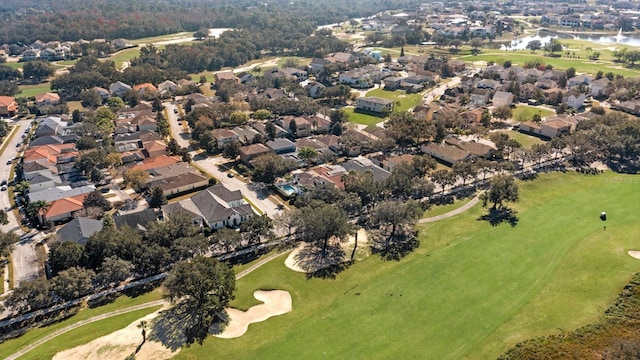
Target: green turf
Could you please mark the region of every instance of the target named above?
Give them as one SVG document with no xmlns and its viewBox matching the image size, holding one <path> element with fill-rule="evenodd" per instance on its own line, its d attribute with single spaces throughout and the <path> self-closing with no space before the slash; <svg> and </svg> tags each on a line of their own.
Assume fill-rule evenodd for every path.
<svg viewBox="0 0 640 360">
<path fill-rule="evenodd" d="M 176 359 L 202 359 L 214 354 L 219 358 L 245 359 L 249 358 L 360 359 L 416 358 L 425 359 L 495 358 L 517 341 L 541 334 L 568 330 L 593 320 L 614 298 L 640 264 L 625 252 L 638 243 L 636 234 L 640 232 L 640 182 L 638 178 L 610 173 L 600 176 L 552 173 L 521 185 L 522 201 L 515 206 L 519 213 L 519 224 L 513 228 L 505 224 L 495 227 L 476 219 L 485 212 L 479 205 L 462 215 L 420 227 L 421 248 L 399 262 L 385 262 L 374 256 L 356 264 L 333 280 L 308 279 L 285 268 L 280 257 L 239 281 L 235 305 L 244 308 L 255 303 L 250 294 L 256 289 L 282 289 L 291 292 L 294 312 L 251 325 L 246 336 L 231 340 L 208 338 L 202 346 L 194 345 L 177 355 Z M 598 216 L 603 209 L 609 213 L 606 232 Z"/>
<path fill-rule="evenodd" d="M 114 61 L 117 70 L 121 69 L 123 63 L 131 60 L 136 57 L 140 55 L 140 48 L 132 48 L 128 49 L 122 50 L 107 59 Z"/>
<path fill-rule="evenodd" d="M 348 115 L 349 121 L 355 123 L 363 125 L 372 126 L 382 121 L 384 121 L 385 117 L 380 117 L 359 112 L 355 112 L 353 108 L 343 108 L 344 112 Z"/>
<path fill-rule="evenodd" d="M 431 208 L 424 212 L 422 217 L 425 218 L 433 217 L 441 215 L 457 209 L 463 206 L 469 202 L 472 198 L 466 198 L 462 199 L 456 199 L 453 203 L 449 204 L 441 205 L 433 205 Z"/>
<path fill-rule="evenodd" d="M 422 94 L 406 94 L 404 90 L 390 91 L 378 88 L 367 92 L 365 97 L 378 97 L 393 100 L 400 103 L 394 105 L 394 111 L 401 112 L 405 112 L 412 108 L 421 103 L 422 98 Z"/>
<path fill-rule="evenodd" d="M 50 359 L 58 352 L 79 346 L 123 328 L 129 325 L 139 319 L 159 309 L 162 306 L 158 306 L 135 311 L 85 325 L 61 335 L 53 340 L 35 348 L 19 358 L 22 360 L 41 360 Z M 143 337 L 140 336 L 140 342 Z"/>
<path fill-rule="evenodd" d="M 26 97 L 24 98 L 32 97 L 36 95 L 51 91 L 50 83 L 49 82 L 43 83 L 35 85 L 20 85 L 19 88 L 21 92 L 15 95 L 17 97 Z"/>
<path fill-rule="evenodd" d="M 510 138 L 512 138 L 519 142 L 524 148 L 531 148 L 532 145 L 537 144 L 541 144 L 545 142 L 537 137 L 525 134 L 517 131 L 509 130 L 502 130 L 501 132 L 508 134 Z"/>
<path fill-rule="evenodd" d="M 543 118 L 556 114 L 553 111 L 530 106 L 526 105 L 519 105 L 513 110 L 512 119 L 519 121 L 531 121 L 534 115 L 538 114 Z"/>
<path fill-rule="evenodd" d="M 36 328 L 29 331 L 20 337 L 15 339 L 9 340 L 0 345 L 0 358 L 4 358 L 36 340 L 68 325 L 105 313 L 119 309 L 161 299 L 163 294 L 159 288 L 149 293 L 133 298 L 126 296 L 121 296 L 113 302 L 103 306 L 94 308 L 88 308 L 81 311 L 77 314 L 63 321 L 41 328 Z M 111 331 L 117 330 L 114 327 Z"/>
</svg>

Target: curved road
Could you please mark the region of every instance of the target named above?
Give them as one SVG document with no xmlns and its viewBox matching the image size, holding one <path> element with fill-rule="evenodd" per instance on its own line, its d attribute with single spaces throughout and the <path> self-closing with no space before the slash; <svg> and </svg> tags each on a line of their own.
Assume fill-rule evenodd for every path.
<svg viewBox="0 0 640 360">
<path fill-rule="evenodd" d="M 444 214 L 432 217 L 424 218 L 420 219 L 417 223 L 429 223 L 434 222 L 455 216 L 464 212 L 471 208 L 479 202 L 481 194 L 478 194 L 470 201 L 466 204 L 458 208 Z"/>
<path fill-rule="evenodd" d="M 54 332 L 28 345 L 11 355 L 5 358 L 5 360 L 14 360 L 41 345 L 63 334 L 82 326 L 116 316 L 143 309 L 158 306 L 166 305 L 169 303 L 164 300 L 157 300 L 150 302 L 141 304 L 121 309 L 116 310 L 89 318 L 69 325 Z M 240 279 L 272 260 L 290 250 L 287 250 L 271 255 L 242 271 L 236 275 L 236 280 Z"/>
</svg>

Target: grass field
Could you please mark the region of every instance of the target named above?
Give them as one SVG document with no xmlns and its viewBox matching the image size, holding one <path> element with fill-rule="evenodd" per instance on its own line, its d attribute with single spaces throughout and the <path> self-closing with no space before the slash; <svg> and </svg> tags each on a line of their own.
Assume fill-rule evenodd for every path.
<svg viewBox="0 0 640 360">
<path fill-rule="evenodd" d="M 17 97 L 24 97 L 26 98 L 35 96 L 35 95 L 51 91 L 50 83 L 48 81 L 47 83 L 43 83 L 35 85 L 20 85 L 19 88 L 21 92 L 15 96 Z"/>
<path fill-rule="evenodd" d="M 35 348 L 26 354 L 20 357 L 21 360 L 38 360 L 51 359 L 58 352 L 76 347 L 87 343 L 102 336 L 104 336 L 121 329 L 141 318 L 159 309 L 160 305 L 120 315 L 98 322 L 88 324 L 68 332 L 42 345 Z"/>
<path fill-rule="evenodd" d="M 349 108 L 343 108 L 344 112 L 348 115 L 349 121 L 358 124 L 370 126 L 375 126 L 378 122 L 384 121 L 385 117 L 380 117 L 363 113 L 353 111 L 355 109 L 351 107 Z"/>
<path fill-rule="evenodd" d="M 459 208 L 463 206 L 469 202 L 472 198 L 465 198 L 463 199 L 456 199 L 453 203 L 449 204 L 441 205 L 434 205 L 429 209 L 423 213 L 423 218 L 435 217 L 449 212 Z"/>
<path fill-rule="evenodd" d="M 518 105 L 513 111 L 512 119 L 519 121 L 532 121 L 533 116 L 537 114 L 544 118 L 548 116 L 555 115 L 555 112 L 546 109 L 542 109 L 530 106 L 524 105 Z"/>
<path fill-rule="evenodd" d="M 140 48 L 129 48 L 131 49 L 126 49 L 118 52 L 107 59 L 114 61 L 117 70 L 121 69 L 123 62 L 127 62 L 136 57 L 140 54 Z"/>
<path fill-rule="evenodd" d="M 148 302 L 158 300 L 162 298 L 162 293 L 159 288 L 149 293 L 136 297 L 121 296 L 111 303 L 100 307 L 84 309 L 77 314 L 65 320 L 45 327 L 33 329 L 18 338 L 6 341 L 0 345 L 0 358 L 4 358 L 34 341 L 69 325 L 88 318 L 115 310 Z M 125 317 L 132 320 L 125 321 L 119 320 L 122 317 L 116 317 L 103 321 L 98 322 L 79 328 L 62 336 L 35 349 L 31 354 L 37 354 L 42 352 L 36 350 L 41 349 L 46 352 L 49 349 L 56 349 L 63 350 L 59 347 L 68 345 L 61 340 L 73 341 L 75 345 L 64 348 L 69 348 L 89 341 L 96 338 L 124 327 L 136 319 L 155 310 L 151 308 L 143 310 L 147 313 L 139 313 L 137 317 Z M 94 332 L 82 331 L 87 329 L 90 325 L 92 331 L 96 331 L 100 330 L 102 335 L 98 335 Z M 37 359 L 48 359 L 52 356 L 43 356 L 37 357 L 27 357 Z M 75 341 L 74 339 L 82 335 L 82 341 Z M 110 330 L 103 332 L 102 328 Z"/>
<path fill-rule="evenodd" d="M 525 134 L 517 131 L 509 130 L 498 131 L 508 134 L 510 138 L 512 138 L 519 142 L 524 148 L 530 148 L 534 144 L 541 144 L 545 142 L 537 137 Z"/>
<path fill-rule="evenodd" d="M 294 311 L 250 326 L 247 334 L 237 339 L 225 340 L 210 337 L 202 344 L 183 349 L 176 359 L 204 359 L 213 354 L 222 359 L 274 359 L 293 358 L 316 359 L 377 359 L 400 358 L 447 359 L 494 359 L 516 342 L 535 336 L 572 329 L 597 318 L 639 267 L 640 262 L 628 256 L 625 251 L 637 244 L 637 235 L 640 231 L 640 182 L 638 178 L 610 173 L 599 176 L 554 173 L 541 176 L 533 182 L 521 183 L 521 202 L 515 205 L 520 221 L 515 228 L 505 224 L 494 227 L 476 219 L 485 212 L 479 205 L 462 215 L 419 227 L 421 247 L 399 262 L 385 262 L 374 256 L 355 264 L 332 280 L 309 279 L 284 267 L 280 258 L 267 264 L 239 281 L 235 306 L 246 308 L 256 303 L 250 294 L 257 289 L 282 289 L 291 292 Z M 597 215 L 604 210 L 609 213 L 606 232 Z"/>
<path fill-rule="evenodd" d="M 404 90 L 390 91 L 378 88 L 367 92 L 366 95 L 368 97 L 378 97 L 382 98 L 389 99 L 399 102 L 399 104 L 394 104 L 394 111 L 402 112 L 406 112 L 411 108 L 419 105 L 422 99 L 422 95 L 418 93 L 419 94 L 406 94 Z"/>
</svg>

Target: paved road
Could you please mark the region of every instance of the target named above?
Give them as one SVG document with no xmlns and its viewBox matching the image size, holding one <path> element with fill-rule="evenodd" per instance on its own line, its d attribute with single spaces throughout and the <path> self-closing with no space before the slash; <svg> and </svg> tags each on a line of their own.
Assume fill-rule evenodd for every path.
<svg viewBox="0 0 640 360">
<path fill-rule="evenodd" d="M 178 116 L 175 112 L 177 105 L 173 103 L 169 102 L 164 102 L 163 104 L 166 110 L 170 127 L 171 133 L 173 137 L 181 147 L 188 148 L 190 147 L 189 141 L 191 138 L 191 134 L 188 132 L 184 132 L 183 128 L 179 125 L 178 120 Z"/>
<path fill-rule="evenodd" d="M 255 206 L 272 218 L 277 215 L 282 214 L 282 210 L 272 200 L 268 198 L 268 194 L 265 189 L 261 188 L 260 185 L 253 183 L 246 183 L 236 177 L 229 178 L 227 172 L 219 168 L 219 165 L 226 163 L 229 160 L 220 156 L 201 159 L 197 156 L 193 156 L 195 164 L 214 177 L 231 191 L 240 190 L 244 196 L 250 200 Z"/>
<path fill-rule="evenodd" d="M 38 261 L 33 239 L 28 241 L 17 243 L 11 255 L 14 277 L 14 284 L 16 287 L 23 281 L 36 278 L 38 274 Z M 11 166 L 6 164 L 8 160 L 14 159 L 22 147 L 16 147 L 16 145 L 22 142 L 22 135 L 29 130 L 31 120 L 22 120 L 11 124 L 17 126 L 15 136 L 10 140 L 8 145 L 0 156 L 0 178 L 3 180 L 12 180 L 8 178 L 11 170 Z M 17 231 L 21 236 L 22 232 L 18 226 L 18 222 L 14 215 L 13 211 L 7 211 L 9 220 L 9 224 L 0 226 L 3 232 Z M 10 204 L 7 190 L 0 192 L 0 208 L 5 209 L 10 208 Z"/>
</svg>

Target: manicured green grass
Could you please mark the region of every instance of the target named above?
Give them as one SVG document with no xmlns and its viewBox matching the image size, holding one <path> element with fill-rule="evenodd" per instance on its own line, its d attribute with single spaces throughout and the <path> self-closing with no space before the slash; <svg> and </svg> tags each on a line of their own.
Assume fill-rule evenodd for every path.
<svg viewBox="0 0 640 360">
<path fill-rule="evenodd" d="M 516 131 L 508 130 L 500 131 L 500 132 L 507 133 L 509 137 L 514 139 L 520 143 L 524 148 L 531 148 L 532 145 L 537 144 L 541 144 L 545 142 L 537 137 L 529 135 Z"/>
<path fill-rule="evenodd" d="M 538 114 L 542 118 L 556 114 L 554 112 L 546 109 L 542 109 L 535 107 L 524 105 L 518 105 L 513 111 L 512 119 L 519 121 L 531 121 L 534 115 Z"/>
<path fill-rule="evenodd" d="M 4 358 L 36 340 L 41 338 L 57 330 L 77 322 L 83 320 L 105 313 L 119 309 L 157 300 L 162 299 L 162 292 L 159 288 L 153 291 L 134 298 L 127 296 L 121 296 L 111 303 L 95 308 L 87 308 L 81 311 L 77 314 L 63 321 L 45 327 L 32 329 L 17 339 L 12 339 L 0 344 L 0 358 Z M 119 327 L 111 326 L 110 332 L 114 331 L 127 325 L 137 318 L 134 319 Z M 100 336 L 99 335 L 89 339 L 85 338 L 84 343 Z M 63 344 L 57 339 L 51 342 Z M 97 322 L 93 324 L 110 323 L 109 322 Z M 78 342 L 75 344 L 80 344 L 84 342 Z M 149 310 L 154 311 L 150 308 L 145 310 Z M 139 315 L 138 318 L 144 315 Z"/>
<path fill-rule="evenodd" d="M 332 280 L 308 279 L 283 267 L 284 256 L 267 264 L 239 281 L 235 306 L 244 308 L 256 303 L 251 294 L 255 289 L 282 289 L 291 292 L 294 311 L 250 326 L 247 334 L 239 338 L 226 340 L 210 337 L 202 344 L 183 349 L 176 359 L 202 359 L 214 354 L 220 358 L 244 359 L 249 358 L 273 359 L 292 358 L 317 359 L 331 358 L 384 359 L 392 358 L 451 359 L 480 359 L 495 358 L 517 341 L 537 335 L 572 329 L 595 319 L 614 298 L 640 264 L 626 254 L 626 250 L 638 244 L 636 235 L 640 230 L 640 183 L 637 177 L 614 174 L 595 176 L 553 173 L 540 176 L 538 180 L 520 184 L 522 201 L 514 206 L 518 212 L 519 222 L 515 227 L 504 224 L 495 227 L 476 219 L 485 212 L 479 205 L 458 216 L 419 227 L 421 247 L 400 261 L 385 262 L 374 256 L 355 264 Z M 609 213 L 606 232 L 598 216 L 603 210 Z"/>
<path fill-rule="evenodd" d="M 24 62 L 7 62 L 1 64 L 15 69 L 22 69 L 24 65 Z"/>
<path fill-rule="evenodd" d="M 368 97 L 378 97 L 393 100 L 400 103 L 394 105 L 394 111 L 405 113 L 411 108 L 416 106 L 420 104 L 422 99 L 422 95 L 418 93 L 419 94 L 406 94 L 404 90 L 390 91 L 378 88 L 367 92 L 366 95 Z"/>
<path fill-rule="evenodd" d="M 20 360 L 38 360 L 51 359 L 58 352 L 79 346 L 123 328 L 129 325 L 139 319 L 159 309 L 160 305 L 120 315 L 100 321 L 82 326 L 59 336 L 52 340 L 42 345 L 35 348 L 21 357 Z"/>
<path fill-rule="evenodd" d="M 493 61 L 500 64 L 507 60 L 511 60 L 513 65 L 523 66 L 527 61 L 536 60 L 540 60 L 547 65 L 552 65 L 554 69 L 565 70 L 571 67 L 575 68 L 577 72 L 595 74 L 599 71 L 610 72 L 628 77 L 636 77 L 640 75 L 640 71 L 629 69 L 622 66 L 622 65 L 602 60 L 592 61 L 584 58 L 580 59 L 576 58 L 554 58 L 544 56 L 540 53 L 533 54 L 521 51 L 513 52 L 490 50 L 492 52 L 480 54 L 476 56 L 460 56 L 461 59 L 468 62 L 483 61 Z"/>
<path fill-rule="evenodd" d="M 119 52 L 114 55 L 113 55 L 108 59 L 114 61 L 116 69 L 118 69 L 119 70 L 124 62 L 127 62 L 134 58 L 139 56 L 140 52 L 140 48 L 129 48 L 131 49 L 126 49 Z"/>
<path fill-rule="evenodd" d="M 43 83 L 35 85 L 20 85 L 19 88 L 21 92 L 15 96 L 17 97 L 26 97 L 24 98 L 32 97 L 39 94 L 51 91 L 50 83 L 48 81 L 47 83 Z"/>
<path fill-rule="evenodd" d="M 355 123 L 363 125 L 372 126 L 382 121 L 384 121 L 385 117 L 380 117 L 363 113 L 357 112 L 354 111 L 354 108 L 343 108 L 344 112 L 348 115 L 349 121 Z"/>
<path fill-rule="evenodd" d="M 431 208 L 424 212 L 422 217 L 425 218 L 433 217 L 441 215 L 457 209 L 463 206 L 469 202 L 472 198 L 466 198 L 462 199 L 456 199 L 453 203 L 449 204 L 441 205 L 433 205 Z"/>
</svg>

